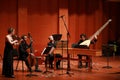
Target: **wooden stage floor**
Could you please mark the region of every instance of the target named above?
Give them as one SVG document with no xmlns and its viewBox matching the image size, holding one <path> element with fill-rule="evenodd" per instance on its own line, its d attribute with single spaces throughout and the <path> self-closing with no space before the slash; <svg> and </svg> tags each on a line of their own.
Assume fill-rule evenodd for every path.
<svg viewBox="0 0 120 80">
<path fill-rule="evenodd" d="M 48 69 L 48 71 L 52 71 L 52 73 L 48 73 L 44 74 L 42 73 L 46 70 L 45 69 L 44 64 L 40 65 L 39 66 L 39 67 L 43 72 L 34 72 L 31 74 L 35 74 L 38 76 L 33 76 L 29 77 L 25 75 L 29 74 L 29 72 L 27 72 L 27 69 L 25 65 L 24 64 L 25 68 L 25 70 L 26 71 L 22 72 L 21 67 L 21 62 L 18 67 L 18 71 L 14 71 L 15 77 L 16 78 L 7 78 L 3 76 L 0 73 L 0 80 L 120 80 L 120 56 L 117 56 L 113 57 L 113 56 L 109 58 L 109 65 L 113 68 L 107 69 L 109 68 L 103 68 L 101 67 L 107 66 L 107 61 L 106 57 L 93 57 L 93 68 L 91 72 L 87 72 L 89 71 L 85 68 L 79 69 L 77 67 L 77 63 L 79 62 L 75 61 L 71 61 L 71 71 L 69 73 L 71 74 L 66 74 L 67 70 L 66 72 L 67 63 L 66 61 L 62 61 L 64 62 L 60 64 L 62 65 L 63 63 L 63 67 L 64 69 L 54 71 L 53 69 Z M 1 71 L 2 67 L 2 60 L 0 60 L 0 72 L 3 72 Z M 14 68 L 15 70 L 16 62 L 16 61 L 14 61 Z M 33 68 L 34 70 L 34 67 Z"/>
</svg>

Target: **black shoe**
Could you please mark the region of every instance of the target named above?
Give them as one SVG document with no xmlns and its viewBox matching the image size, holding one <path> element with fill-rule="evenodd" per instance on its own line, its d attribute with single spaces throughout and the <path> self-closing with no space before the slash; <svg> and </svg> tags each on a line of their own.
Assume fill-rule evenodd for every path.
<svg viewBox="0 0 120 80">
<path fill-rule="evenodd" d="M 50 65 L 49 68 L 52 69 L 53 69 L 53 65 Z"/>
<path fill-rule="evenodd" d="M 15 78 L 15 76 L 13 75 L 5 75 L 5 77 L 10 78 Z"/>
<path fill-rule="evenodd" d="M 36 69 L 35 72 L 42 72 L 42 70 L 40 70 Z"/>
<path fill-rule="evenodd" d="M 78 66 L 78 68 L 82 68 L 82 66 Z"/>
<path fill-rule="evenodd" d="M 85 68 L 88 68 L 88 64 L 87 62 Z"/>
<path fill-rule="evenodd" d="M 78 65 L 78 68 L 82 68 L 82 65 Z"/>
<path fill-rule="evenodd" d="M 57 67 L 56 65 L 56 69 L 59 69 L 58 65 Z"/>
<path fill-rule="evenodd" d="M 33 70 L 31 69 L 29 70 L 27 71 L 29 72 L 33 72 Z"/>
<path fill-rule="evenodd" d="M 85 68 L 88 68 L 88 66 L 85 66 Z"/>
<path fill-rule="evenodd" d="M 59 69 L 60 69 L 60 65 L 56 65 L 56 68 Z"/>
<path fill-rule="evenodd" d="M 82 61 L 78 62 L 78 68 L 82 68 L 82 62 L 80 62 Z"/>
<path fill-rule="evenodd" d="M 51 63 L 50 68 L 53 69 L 53 65 Z"/>
<path fill-rule="evenodd" d="M 12 74 L 11 78 L 15 78 L 14 74 L 13 76 Z"/>
</svg>

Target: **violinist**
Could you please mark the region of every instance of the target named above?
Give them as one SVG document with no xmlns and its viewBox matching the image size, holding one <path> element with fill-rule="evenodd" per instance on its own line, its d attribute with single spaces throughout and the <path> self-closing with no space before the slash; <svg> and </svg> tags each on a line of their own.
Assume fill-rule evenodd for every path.
<svg viewBox="0 0 120 80">
<path fill-rule="evenodd" d="M 17 45 L 18 44 L 18 40 L 14 40 L 12 36 L 15 34 L 15 29 L 11 27 L 8 29 L 8 33 L 5 38 L 5 45 L 4 52 L 3 61 L 2 74 L 3 75 L 6 77 L 12 78 L 16 77 L 14 76 L 13 67 L 13 49 L 14 51 L 13 45 Z"/>
<path fill-rule="evenodd" d="M 32 71 L 31 66 L 28 59 L 29 54 L 28 49 L 30 49 L 32 42 L 28 43 L 28 36 L 27 35 L 23 35 L 21 38 L 22 40 L 19 46 L 19 59 L 23 60 L 24 62 L 25 60 L 25 63 L 30 72 Z M 35 70 L 36 72 L 40 72 L 42 71 L 38 69 L 38 62 L 37 63 L 36 65 L 35 63 Z M 38 60 L 36 58 L 36 61 L 38 61 Z M 32 54 L 33 56 L 35 55 L 33 54 Z"/>
</svg>

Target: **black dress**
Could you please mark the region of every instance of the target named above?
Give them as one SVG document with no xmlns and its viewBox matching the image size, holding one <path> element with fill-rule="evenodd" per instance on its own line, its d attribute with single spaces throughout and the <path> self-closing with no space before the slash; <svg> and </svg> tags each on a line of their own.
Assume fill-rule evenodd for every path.
<svg viewBox="0 0 120 80">
<path fill-rule="evenodd" d="M 5 43 L 4 54 L 3 61 L 2 74 L 3 75 L 7 76 L 5 77 L 9 77 L 13 75 L 14 75 L 13 68 L 13 50 L 14 50 L 12 45 L 6 40 Z"/>
</svg>

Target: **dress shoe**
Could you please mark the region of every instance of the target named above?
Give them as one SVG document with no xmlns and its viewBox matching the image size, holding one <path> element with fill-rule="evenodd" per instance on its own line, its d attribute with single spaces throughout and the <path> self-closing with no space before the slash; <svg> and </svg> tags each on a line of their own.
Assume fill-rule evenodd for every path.
<svg viewBox="0 0 120 80">
<path fill-rule="evenodd" d="M 13 75 L 7 75 L 4 77 L 11 78 L 15 78 L 15 76 Z"/>
<path fill-rule="evenodd" d="M 85 66 L 85 68 L 88 68 L 88 66 Z"/>
<path fill-rule="evenodd" d="M 78 65 L 78 68 L 82 68 L 82 65 Z"/>
<path fill-rule="evenodd" d="M 40 70 L 36 69 L 35 72 L 42 72 L 42 70 Z"/>
<path fill-rule="evenodd" d="M 88 68 L 88 64 L 87 62 L 85 68 Z"/>
<path fill-rule="evenodd" d="M 12 74 L 11 78 L 15 78 L 14 74 L 13 76 Z"/>
</svg>

